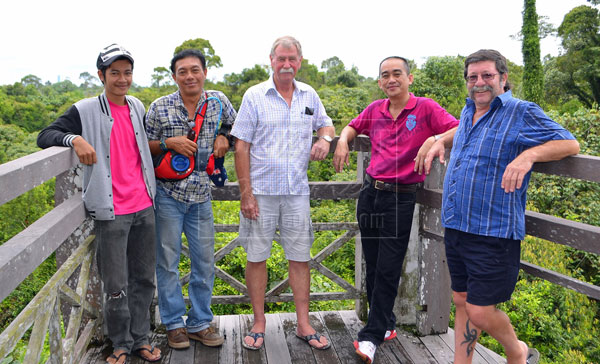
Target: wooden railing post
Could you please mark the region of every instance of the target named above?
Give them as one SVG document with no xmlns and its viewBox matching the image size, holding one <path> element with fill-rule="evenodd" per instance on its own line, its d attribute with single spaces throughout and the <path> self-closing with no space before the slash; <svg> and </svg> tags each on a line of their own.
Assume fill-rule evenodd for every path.
<svg viewBox="0 0 600 364">
<path fill-rule="evenodd" d="M 444 230 L 441 224 L 441 209 L 419 204 L 418 212 L 419 222 L 418 230 L 419 280 L 417 293 L 418 297 L 416 317 L 416 327 L 419 335 L 427 335 L 447 332 L 449 319 L 451 298 L 450 278 L 446 262 L 445 249 L 443 238 Z M 441 192 L 446 168 L 436 160 L 429 175 L 424 184 L 424 190 L 436 190 Z M 450 153 L 448 149 L 445 153 L 448 157 Z"/>
<path fill-rule="evenodd" d="M 366 292 L 366 265 L 364 257 L 362 253 L 361 235 L 358 233 L 355 238 L 355 286 L 358 291 L 362 293 L 360 298 L 355 301 L 355 310 L 358 316 L 361 320 L 366 321 L 368 316 L 368 305 Z M 357 152 L 357 182 L 362 183 L 364 180 L 365 172 L 370 160 L 370 153 L 364 152 Z M 358 204 L 358 199 L 356 201 Z"/>
<path fill-rule="evenodd" d="M 74 195 L 77 191 L 81 191 L 83 172 L 81 166 L 79 165 L 69 170 L 64 172 L 56 177 L 55 188 L 55 207 Z M 93 232 L 94 222 L 89 216 L 57 249 L 56 254 L 57 269 L 61 267 L 62 265 L 71 255 L 86 239 Z M 101 311 L 101 286 L 94 255 L 94 260 L 90 274 L 90 280 L 86 300 L 93 306 Z M 68 320 L 71 313 L 71 305 L 66 302 L 61 302 L 61 309 L 65 327 L 68 327 Z M 78 268 L 69 279 L 67 285 L 74 290 L 77 288 L 80 268 Z M 84 322 L 81 327 L 85 326 Z"/>
</svg>

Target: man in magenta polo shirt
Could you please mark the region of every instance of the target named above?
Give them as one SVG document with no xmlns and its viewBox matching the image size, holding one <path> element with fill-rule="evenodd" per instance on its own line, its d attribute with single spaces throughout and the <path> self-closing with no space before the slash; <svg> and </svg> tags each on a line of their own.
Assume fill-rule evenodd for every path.
<svg viewBox="0 0 600 364">
<path fill-rule="evenodd" d="M 360 194 L 357 207 L 357 219 L 361 234 L 362 247 L 366 262 L 367 296 L 370 308 L 367 325 L 360 331 L 354 344 L 358 355 L 368 363 L 372 362 L 378 345 L 395 337 L 396 319 L 392 311 L 402 270 L 399 262 L 403 262 L 407 249 L 411 228 L 417 188 L 424 181 L 425 155 L 433 144 L 452 137 L 451 131 L 457 127 L 458 121 L 438 104 L 429 98 L 417 97 L 407 91 L 414 78 L 405 58 L 393 56 L 384 59 L 380 64 L 378 85 L 389 98 L 374 101 L 343 129 L 339 138 L 333 160 L 335 170 L 339 173 L 348 162 L 349 144 L 358 134 L 368 135 L 371 141 L 371 159 Z"/>
</svg>

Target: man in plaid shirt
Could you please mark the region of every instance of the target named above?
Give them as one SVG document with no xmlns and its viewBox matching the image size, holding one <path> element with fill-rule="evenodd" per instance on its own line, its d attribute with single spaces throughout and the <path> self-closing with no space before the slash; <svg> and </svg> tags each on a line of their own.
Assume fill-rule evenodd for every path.
<svg viewBox="0 0 600 364">
<path fill-rule="evenodd" d="M 223 157 L 230 147 L 228 134 L 237 114 L 227 98 L 222 92 L 203 90 L 207 72 L 205 57 L 200 51 L 188 49 L 177 53 L 171 61 L 172 75 L 179 88 L 178 92 L 156 99 L 147 112 L 146 129 L 152 154 L 156 156 L 170 149 L 187 157 L 195 156 L 195 168 L 189 177 L 174 181 L 157 180 L 156 213 L 157 257 L 157 282 L 160 314 L 162 322 L 166 325 L 169 346 L 176 349 L 189 348 L 189 338 L 199 341 L 208 346 L 220 346 L 224 340 L 210 325 L 213 315 L 210 307 L 214 278 L 214 229 L 209 178 L 205 170 L 212 148 L 216 158 Z M 190 251 L 191 273 L 188 289 L 191 307 L 184 322 L 183 317 L 187 313 L 179 279 L 179 265 L 181 250 L 181 232 L 186 234 Z M 196 115 L 205 101 L 207 105 L 205 117 L 196 142 L 187 138 Z M 215 139 L 215 132 L 220 119 L 219 135 Z"/>
</svg>

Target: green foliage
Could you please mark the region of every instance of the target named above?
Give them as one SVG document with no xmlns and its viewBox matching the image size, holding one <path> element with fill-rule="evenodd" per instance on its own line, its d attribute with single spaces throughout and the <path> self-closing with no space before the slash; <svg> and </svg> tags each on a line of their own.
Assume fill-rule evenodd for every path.
<svg viewBox="0 0 600 364">
<path fill-rule="evenodd" d="M 162 82 L 162 86 L 167 86 L 165 85 L 173 84 L 172 82 L 173 80 L 171 75 L 171 71 L 165 67 L 158 66 L 160 67 L 154 67 L 154 72 L 151 77 L 153 81 L 152 84 L 153 87 L 160 88 Z"/>
<path fill-rule="evenodd" d="M 565 17 L 558 29 L 558 34 L 562 39 L 563 54 L 557 57 L 554 62 L 548 62 L 546 68 L 551 68 L 551 74 L 545 77 L 551 77 L 554 88 L 562 88 L 567 95 L 571 95 L 578 98 L 583 105 L 589 108 L 594 104 L 600 104 L 600 12 L 596 9 L 585 5 L 581 5 L 571 10 Z"/>
<path fill-rule="evenodd" d="M 343 128 L 365 108 L 369 105 L 372 100 L 370 98 L 369 89 L 361 87 L 344 87 L 339 85 L 331 87 L 324 87 L 318 90 L 319 95 L 328 114 L 333 121 L 336 128 L 336 133 L 339 134 Z"/>
<path fill-rule="evenodd" d="M 214 50 L 212 46 L 209 41 L 201 38 L 194 39 L 190 39 L 185 41 L 174 50 L 174 55 L 181 51 L 185 49 L 195 49 L 200 50 L 206 59 L 206 65 L 207 69 L 213 67 L 218 68 L 222 67 L 222 63 L 220 57 L 216 55 Z"/>
<path fill-rule="evenodd" d="M 523 36 L 522 49 L 524 63 L 523 88 L 523 98 L 543 106 L 543 92 L 544 88 L 543 83 L 544 79 L 541 61 L 540 60 L 540 45 L 538 31 L 538 18 L 536 8 L 535 0 L 525 0 L 524 4 L 522 32 Z"/>
<path fill-rule="evenodd" d="M 412 72 L 414 76 L 414 81 L 410 89 L 415 95 L 434 99 L 451 114 L 458 118 L 464 105 L 464 101 L 467 95 L 464 77 L 464 57 L 458 56 L 454 57 L 448 56 L 443 57 L 428 57 L 425 63 L 421 69 L 414 69 Z"/>
</svg>

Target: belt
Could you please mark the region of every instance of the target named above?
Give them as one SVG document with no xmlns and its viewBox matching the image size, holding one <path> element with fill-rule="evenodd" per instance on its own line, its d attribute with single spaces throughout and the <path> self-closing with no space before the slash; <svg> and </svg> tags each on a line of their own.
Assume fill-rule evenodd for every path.
<svg viewBox="0 0 600 364">
<path fill-rule="evenodd" d="M 386 191 L 398 193 L 416 193 L 417 189 L 421 186 L 421 183 L 406 184 L 392 183 L 373 179 L 369 174 L 365 174 L 365 178 L 368 183 L 376 189 Z"/>
</svg>

